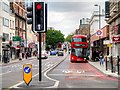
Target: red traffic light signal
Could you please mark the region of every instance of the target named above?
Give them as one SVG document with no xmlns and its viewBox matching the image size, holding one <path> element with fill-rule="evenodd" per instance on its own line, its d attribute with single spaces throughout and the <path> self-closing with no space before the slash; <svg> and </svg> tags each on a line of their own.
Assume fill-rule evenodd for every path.
<svg viewBox="0 0 120 90">
<path fill-rule="evenodd" d="M 37 4 L 36 7 L 37 10 L 40 10 L 42 6 L 41 4 Z"/>
<path fill-rule="evenodd" d="M 34 12 L 35 16 L 34 14 L 35 18 L 35 31 L 38 32 L 45 32 L 46 31 L 47 23 L 47 4 L 46 4 L 43 2 L 35 2 L 34 5 Z"/>
</svg>

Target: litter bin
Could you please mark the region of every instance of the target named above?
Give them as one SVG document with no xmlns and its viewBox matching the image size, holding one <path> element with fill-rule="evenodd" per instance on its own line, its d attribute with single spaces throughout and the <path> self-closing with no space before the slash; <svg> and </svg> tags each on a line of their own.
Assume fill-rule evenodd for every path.
<svg viewBox="0 0 120 90">
<path fill-rule="evenodd" d="M 8 63 L 9 61 L 9 50 L 5 49 L 3 51 L 3 58 L 2 58 L 4 63 Z"/>
</svg>

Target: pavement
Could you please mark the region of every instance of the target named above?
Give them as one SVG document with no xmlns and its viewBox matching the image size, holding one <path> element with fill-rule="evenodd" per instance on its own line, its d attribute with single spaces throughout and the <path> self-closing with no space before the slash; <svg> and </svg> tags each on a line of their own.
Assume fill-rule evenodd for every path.
<svg viewBox="0 0 120 90">
<path fill-rule="evenodd" d="M 27 59 L 25 58 L 21 60 L 17 59 L 12 60 L 11 58 L 10 62 L 6 63 L 2 62 L 0 62 L 0 66 L 10 65 L 8 64 L 10 64 L 19 62 L 27 60 L 31 60 L 36 58 L 38 58 L 34 56 L 32 57 L 28 57 Z"/>
<path fill-rule="evenodd" d="M 105 62 L 103 66 L 102 64 L 100 67 L 100 62 L 99 61 L 95 62 L 91 61 L 88 61 L 90 64 L 99 70 L 106 75 L 109 76 L 118 78 L 118 76 L 119 76 L 117 71 L 113 73 L 112 73 L 110 69 L 106 70 Z"/>
</svg>

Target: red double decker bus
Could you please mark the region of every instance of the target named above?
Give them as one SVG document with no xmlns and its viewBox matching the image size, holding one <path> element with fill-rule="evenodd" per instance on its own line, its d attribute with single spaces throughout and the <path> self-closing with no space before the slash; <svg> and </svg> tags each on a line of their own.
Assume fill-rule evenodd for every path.
<svg viewBox="0 0 120 90">
<path fill-rule="evenodd" d="M 76 61 L 83 61 L 87 62 L 86 57 L 87 59 L 87 52 L 88 48 L 87 37 L 84 35 L 74 35 L 73 37 L 72 35 L 71 48 L 71 53 L 70 58 L 71 62 Z"/>
</svg>

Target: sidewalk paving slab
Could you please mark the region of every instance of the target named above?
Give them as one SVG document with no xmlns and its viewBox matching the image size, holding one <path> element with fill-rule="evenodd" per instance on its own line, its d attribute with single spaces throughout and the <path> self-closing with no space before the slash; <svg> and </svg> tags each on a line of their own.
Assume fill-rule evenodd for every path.
<svg viewBox="0 0 120 90">
<path fill-rule="evenodd" d="M 107 69 L 109 70 L 106 70 L 105 63 L 103 63 L 105 64 L 100 66 L 100 62 L 99 61 L 97 62 L 88 61 L 90 64 L 99 70 L 103 73 L 108 76 L 110 76 L 118 78 L 119 74 L 118 76 L 118 72 L 116 72 L 112 73 L 111 70 Z"/>
</svg>

